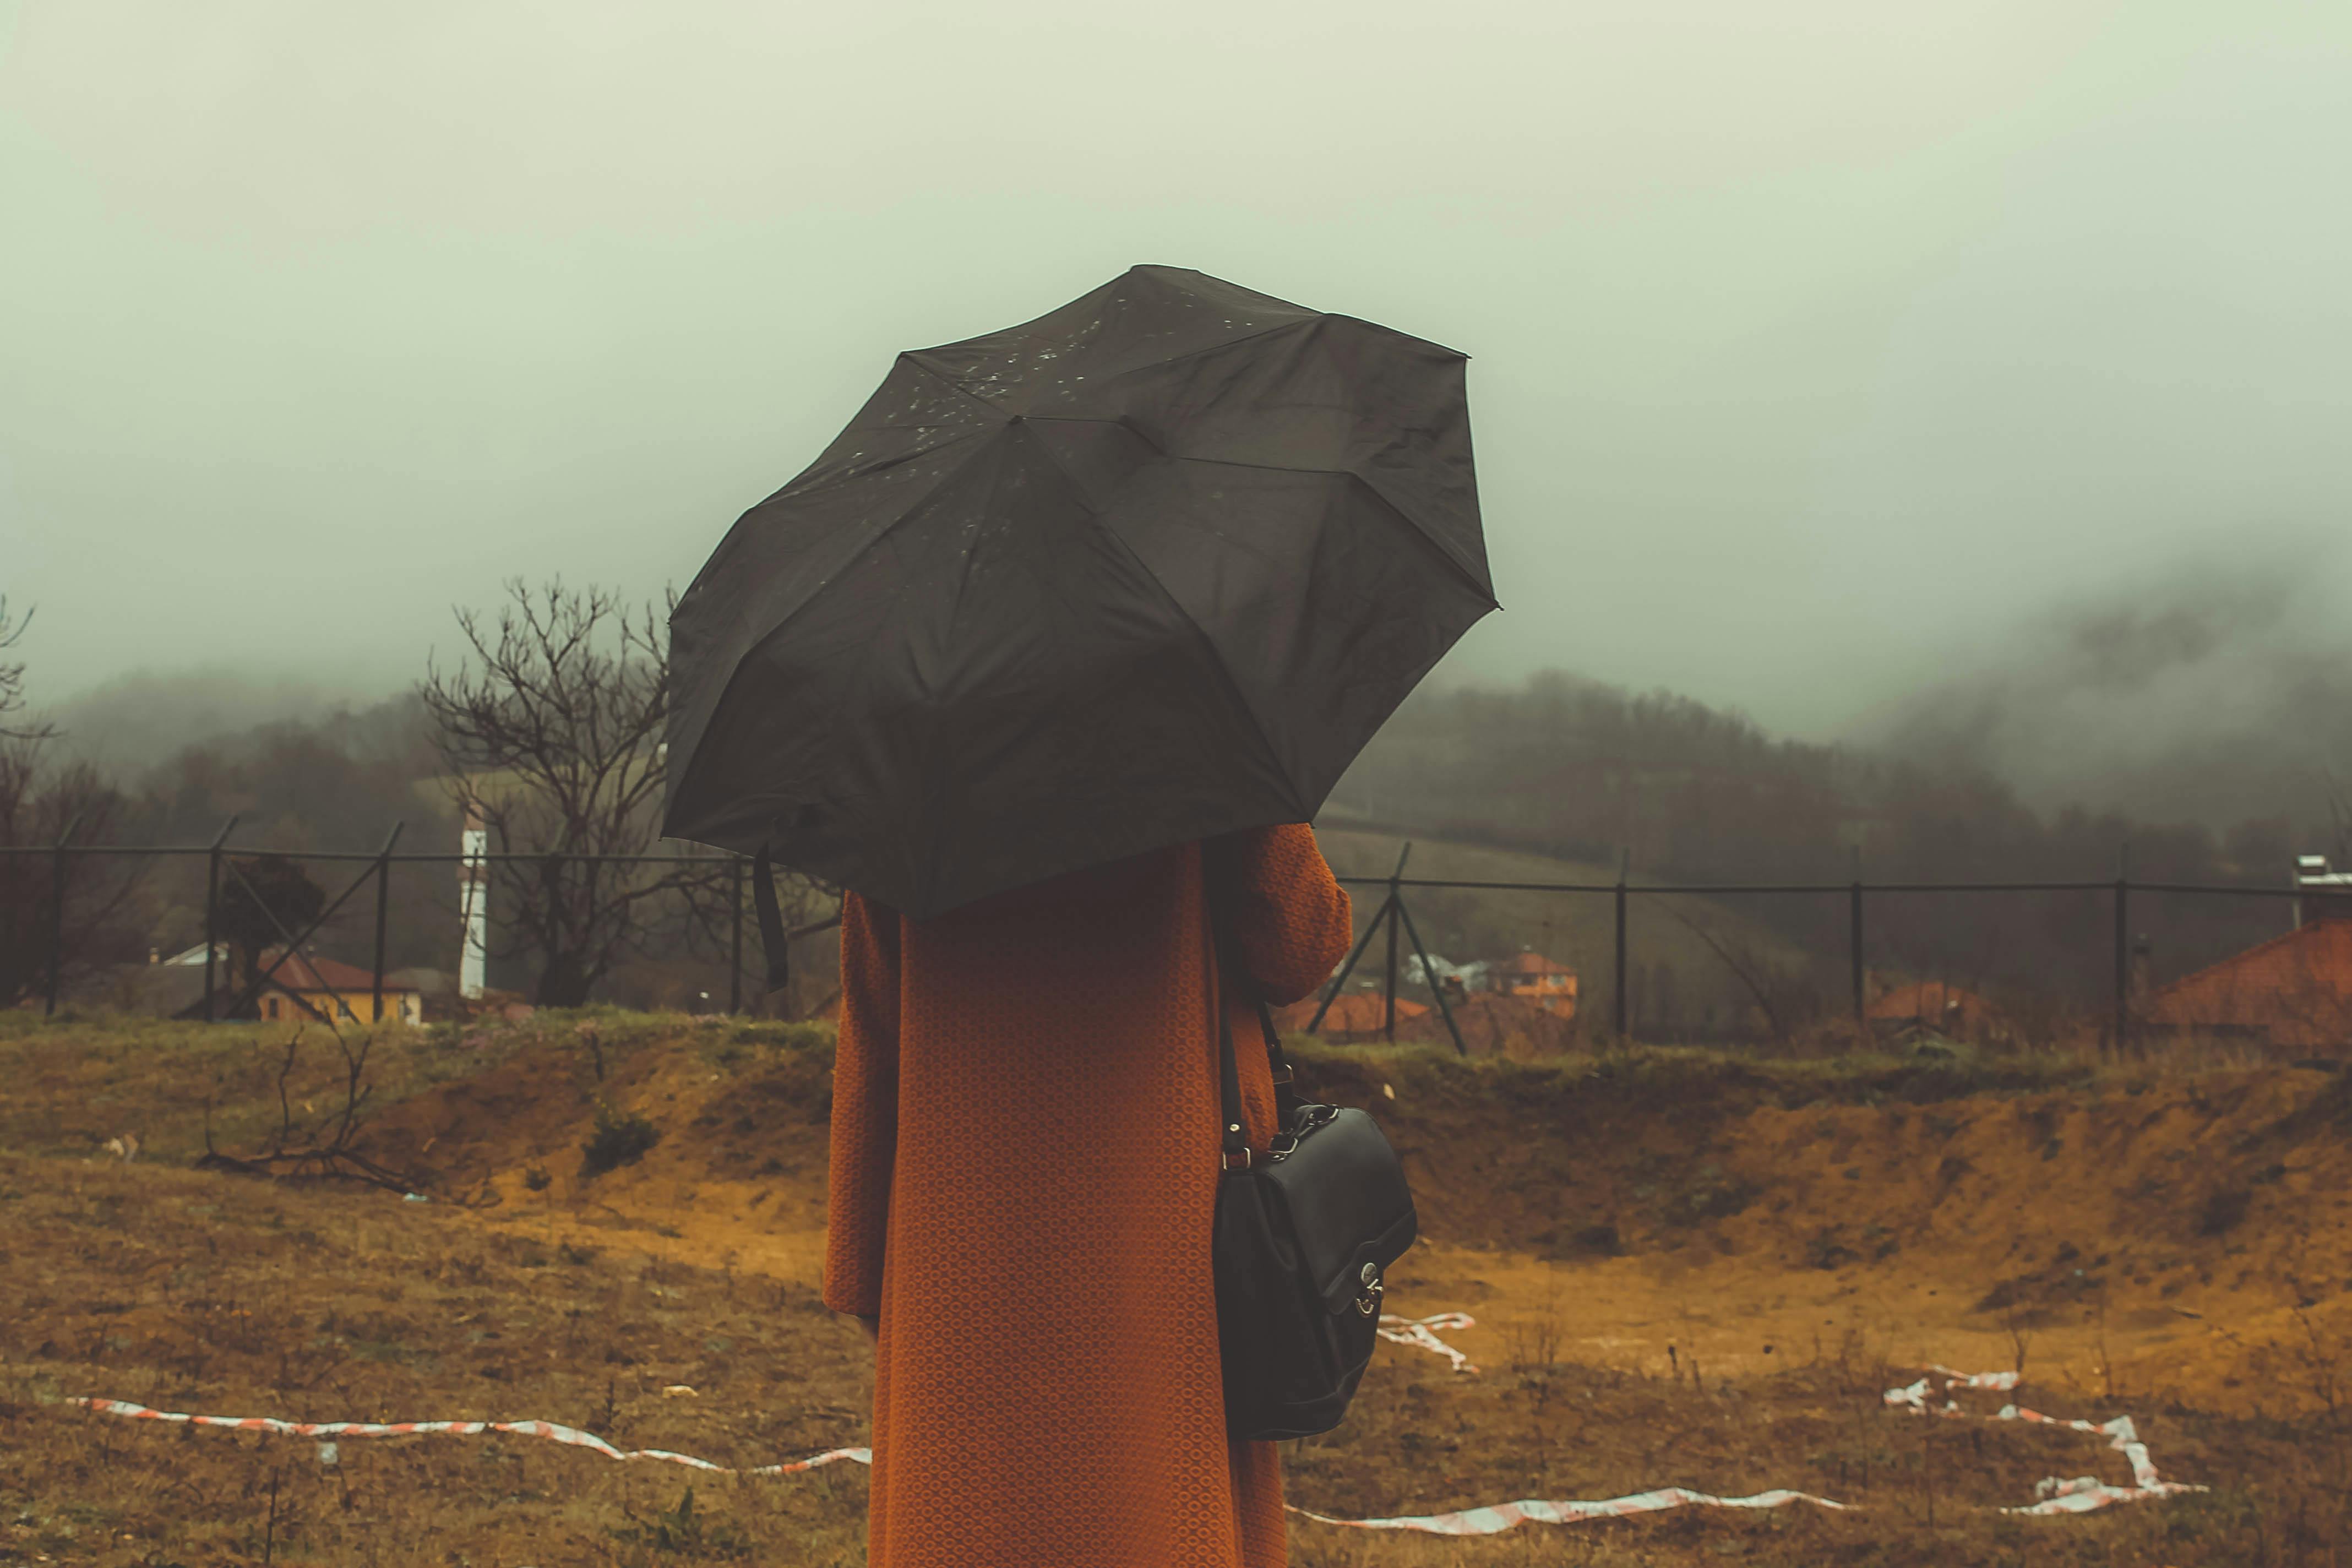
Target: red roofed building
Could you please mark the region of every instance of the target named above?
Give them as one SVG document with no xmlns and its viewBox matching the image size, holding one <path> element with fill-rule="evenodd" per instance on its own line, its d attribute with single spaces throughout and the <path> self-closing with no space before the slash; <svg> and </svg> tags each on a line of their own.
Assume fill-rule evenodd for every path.
<svg viewBox="0 0 2352 1568">
<path fill-rule="evenodd" d="M 1538 999 L 1483 990 L 1448 997 L 1453 1031 L 1449 1031 L 1445 1019 L 1431 1010 L 1406 1026 L 1401 1016 L 1398 1037 L 1450 1047 L 1457 1031 L 1465 1050 L 1472 1056 L 1503 1055 L 1520 1059 L 1572 1049 L 1576 1033 L 1570 1015 L 1544 1006 Z"/>
<path fill-rule="evenodd" d="M 2337 899 L 2305 899 L 2302 926 L 2166 986 L 2154 998 L 2145 1021 L 2162 1031 L 2236 1037 L 2284 1051 L 2344 1053 L 2352 1047 L 2352 921 Z"/>
<path fill-rule="evenodd" d="M 257 1003 L 263 1019 L 316 1017 L 362 1022 L 376 1022 L 373 1011 L 373 973 L 335 960 L 296 953 L 278 963 Z M 423 1021 L 423 996 L 414 986 L 394 984 L 388 975 L 383 993 L 383 1018 L 415 1024 Z M 276 953 L 265 955 L 262 967 L 268 969 Z"/>
<path fill-rule="evenodd" d="M 1872 1001 L 1865 1010 L 1874 1033 L 1880 1036 L 1897 1035 L 1911 1027 L 1929 1029 L 1950 1038 L 1978 1040 L 2000 1037 L 2007 1032 L 2006 1023 L 1998 1010 L 1980 995 L 1944 981 L 1927 981 L 1897 986 Z"/>
<path fill-rule="evenodd" d="M 1531 999 L 1548 1012 L 1563 1018 L 1574 1018 L 1579 996 L 1579 978 L 1573 970 L 1532 952 L 1525 952 L 1499 963 L 1490 971 L 1491 988 L 1505 994 Z"/>
<path fill-rule="evenodd" d="M 1351 1043 L 1383 1038 L 1386 1026 L 1386 998 L 1381 993 L 1348 993 L 1333 1000 L 1325 1013 L 1318 1035 L 1332 1043 Z M 1275 1011 L 1277 1026 L 1285 1031 L 1305 1030 L 1319 1005 L 1319 998 L 1312 997 Z M 1407 1023 L 1431 1012 L 1429 1005 L 1400 996 L 1396 1002 L 1396 1019 L 1402 1035 Z"/>
</svg>

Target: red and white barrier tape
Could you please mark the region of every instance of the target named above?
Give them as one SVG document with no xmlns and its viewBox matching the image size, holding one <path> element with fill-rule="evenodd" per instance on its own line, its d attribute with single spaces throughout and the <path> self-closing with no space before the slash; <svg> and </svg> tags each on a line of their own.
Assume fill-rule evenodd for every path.
<svg viewBox="0 0 2352 1568">
<path fill-rule="evenodd" d="M 1391 1314 L 1381 1314 L 1378 1330 L 1381 1338 L 1412 1346 L 1448 1357 L 1455 1373 L 1479 1371 L 1464 1352 L 1439 1339 L 1434 1330 L 1457 1331 L 1475 1326 L 1475 1320 L 1467 1313 L 1452 1311 L 1412 1320 Z"/>
<path fill-rule="evenodd" d="M 238 1417 L 165 1412 L 123 1401 L 83 1396 L 67 1402 L 102 1414 L 132 1418 L 331 1440 L 425 1435 L 479 1435 L 496 1433 L 540 1438 L 590 1450 L 614 1460 L 666 1462 L 713 1473 L 767 1477 L 800 1472 L 841 1460 L 870 1465 L 872 1451 L 864 1447 L 841 1447 L 796 1461 L 739 1469 L 676 1452 L 655 1449 L 623 1451 L 593 1433 L 545 1421 L 299 1422 L 272 1417 Z M 1389 1519 L 1342 1520 L 1291 1506 L 1289 1511 L 1325 1523 L 1360 1528 L 1402 1530 L 1458 1536 L 1490 1534 L 1528 1521 L 1565 1523 L 1604 1517 L 1619 1517 L 1689 1505 L 1767 1509 L 1802 1500 L 1834 1509 L 1844 1505 L 1795 1492 L 1770 1491 L 1746 1498 L 1720 1498 L 1675 1488 L 1601 1501 L 1522 1501 L 1447 1514 Z"/>
<path fill-rule="evenodd" d="M 437 1421 L 389 1423 L 335 1422 L 306 1423 L 270 1417 L 236 1417 L 164 1412 L 122 1401 L 81 1396 L 66 1402 L 116 1416 L 334 1440 L 419 1435 L 478 1435 L 493 1433 L 535 1437 L 587 1449 L 616 1461 L 646 1460 L 676 1464 L 708 1472 L 754 1476 L 798 1473 L 841 1460 L 871 1464 L 870 1449 L 863 1447 L 835 1448 L 803 1459 L 740 1470 L 690 1456 L 659 1449 L 624 1451 L 592 1433 L 548 1421 Z"/>
<path fill-rule="evenodd" d="M 719 1474 L 761 1476 L 794 1474 L 840 1461 L 872 1464 L 871 1449 L 853 1447 L 832 1449 L 798 1460 L 741 1469 L 658 1448 L 625 1451 L 590 1432 L 546 1421 L 299 1422 L 273 1417 L 238 1417 L 166 1412 L 112 1398 L 77 1397 L 66 1403 L 113 1416 L 332 1440 L 409 1436 L 500 1434 L 533 1437 L 586 1449 L 615 1461 L 655 1461 Z M 1598 1500 L 1528 1500 L 1433 1515 L 1343 1519 L 1289 1505 L 1288 1510 L 1318 1522 L 1346 1527 L 1463 1536 L 1492 1535 L 1527 1522 L 1568 1524 L 1692 1506 L 1747 1510 L 1774 1509 L 1800 1502 L 1843 1511 L 1851 1505 L 1790 1489 L 1772 1489 L 1743 1497 L 1723 1497 L 1676 1487 Z M 2037 1486 L 2038 1502 L 2000 1511 L 2029 1515 L 2080 1514 L 2116 1504 L 2206 1490 L 2205 1487 L 2161 1479 L 2128 1415 L 2102 1423 L 2052 1417 L 2011 1403 L 1988 1419 L 2041 1424 L 2105 1437 L 2131 1466 L 2135 1485 L 2116 1488 L 2092 1477 L 2046 1479 Z M 2017 1373 L 1964 1373 L 1939 1366 L 1911 1385 L 1885 1391 L 1885 1404 L 1923 1415 L 1966 1416 L 1948 1394 L 1958 1387 L 2009 1393 L 2020 1381 Z M 1382 1336 L 1450 1356 L 1457 1370 L 1475 1371 L 1462 1352 L 1436 1339 L 1433 1330 L 1472 1327 L 1467 1314 L 1448 1313 L 1418 1320 L 1383 1318 Z M 1931 1412 L 1928 1401 L 1935 1375 L 1944 1376 L 1945 1403 Z"/>
<path fill-rule="evenodd" d="M 1745 1497 L 1724 1498 L 1676 1487 L 1601 1500 L 1528 1500 L 1443 1514 L 1377 1519 L 1339 1519 L 1294 1507 L 1289 1510 L 1323 1523 L 1358 1528 L 1409 1531 L 1449 1536 L 1476 1536 L 1498 1533 L 1524 1522 L 1566 1524 L 1695 1506 L 1737 1509 L 1773 1509 L 1801 1501 L 1838 1510 L 1848 1507 L 1832 1500 L 1779 1489 Z"/>
<path fill-rule="evenodd" d="M 2100 1423 L 2049 1416 L 2011 1403 L 1987 1419 L 2045 1425 L 2109 1438 L 2108 1447 L 2124 1455 L 2132 1470 L 2135 1485 L 2116 1488 L 2094 1477 L 2046 1478 L 2036 1486 L 2038 1502 L 2000 1510 L 2005 1512 L 2040 1516 L 2083 1513 L 2120 1503 L 2154 1500 L 2209 1489 L 2201 1485 L 2163 1481 L 2128 1415 Z M 1956 1388 L 1976 1388 L 2005 1393 L 2013 1391 L 2021 1379 L 2016 1372 L 1967 1374 L 1937 1365 L 1929 1369 L 1931 1375 L 1906 1386 L 1885 1391 L 1885 1403 L 1919 1414 L 1964 1418 L 1967 1415 L 1948 1394 Z M 1933 1375 L 1944 1376 L 1946 1398 L 1941 1407 L 1931 1412 L 1928 1402 Z"/>
</svg>

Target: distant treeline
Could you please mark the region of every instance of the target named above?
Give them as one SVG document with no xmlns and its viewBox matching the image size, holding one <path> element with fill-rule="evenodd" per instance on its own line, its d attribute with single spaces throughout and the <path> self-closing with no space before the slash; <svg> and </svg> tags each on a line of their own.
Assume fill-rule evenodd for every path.
<svg viewBox="0 0 2352 1568">
<path fill-rule="evenodd" d="M 1843 882 L 1855 875 L 1876 881 L 2107 880 L 2126 842 L 2135 879 L 2283 887 L 2296 852 L 2336 849 L 2332 825 L 2267 817 L 2226 829 L 2134 821 L 2112 811 L 2033 812 L 2009 785 L 1981 771 L 1773 738 L 1750 721 L 1670 693 L 1635 693 L 1552 672 L 1512 689 L 1456 689 L 1417 696 L 1390 721 L 1332 797 L 1396 829 L 1611 866 L 1626 854 L 1638 879 L 1682 882 Z M 0 813 L 8 842 L 46 842 L 77 814 L 83 842 L 204 844 L 235 814 L 238 848 L 285 851 L 373 849 L 396 819 L 408 822 L 405 849 L 454 849 L 457 823 L 426 716 L 413 694 L 318 721 L 268 723 L 183 749 L 156 766 L 112 777 L 84 770 L 59 776 L 35 811 L 30 797 Z M 2104 892 L 2069 895 L 1886 895 L 1869 902 L 1868 962 L 1885 976 L 1937 977 L 2096 1007 L 2113 986 L 2113 903 Z M 2283 930 L 2290 916 L 2283 901 L 2139 894 L 2131 902 L 2130 937 L 2147 939 L 2147 977 L 2157 984 Z M 106 921 L 121 957 L 201 940 L 201 862 L 153 867 Z M 1843 898 L 1753 897 L 1731 901 L 1818 958 L 1808 984 L 1824 1010 L 1842 1005 L 1848 927 Z M 394 879 L 392 965 L 449 966 L 455 940 L 455 876 L 440 867 L 404 869 Z M 33 977 L 44 900 L 29 881 L 6 923 L 26 939 L 17 992 Z M 364 920 L 345 919 L 335 946 L 357 954 Z"/>
<path fill-rule="evenodd" d="M 1416 696 L 1391 721 L 1335 792 L 1333 801 L 1435 835 L 1613 866 L 1625 854 L 1639 875 L 1673 881 L 1759 883 L 1845 881 L 1859 872 L 1866 881 L 2063 881 L 2114 879 L 2126 848 L 2134 879 L 2284 887 L 2295 853 L 2334 848 L 2332 826 L 2266 816 L 2219 832 L 2200 825 L 2137 822 L 2111 811 L 2033 812 L 2008 784 L 1984 772 L 1773 738 L 1750 721 L 1667 692 L 1638 693 L 1549 672 L 1515 689 L 1459 689 Z M 2113 905 L 2104 894 L 2078 895 L 1884 896 L 1868 910 L 1872 963 L 1967 983 L 2028 985 L 2089 1001 L 2112 985 Z M 2130 940 L 2147 936 L 2151 978 L 2161 981 L 2281 930 L 2291 917 L 2281 901 L 2137 895 L 2131 905 Z M 1843 952 L 1848 925 L 1843 900 L 1757 897 L 1752 912 L 1827 959 Z"/>
</svg>

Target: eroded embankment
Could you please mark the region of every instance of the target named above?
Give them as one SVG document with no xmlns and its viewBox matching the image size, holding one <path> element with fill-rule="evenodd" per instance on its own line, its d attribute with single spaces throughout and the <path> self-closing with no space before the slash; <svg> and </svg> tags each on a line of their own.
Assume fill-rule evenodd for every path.
<svg viewBox="0 0 2352 1568">
<path fill-rule="evenodd" d="M 2217 1406 L 2282 1405 L 2352 1343 L 2352 1249 L 2345 1224 L 2352 1094 L 2336 1074 L 2284 1068 L 2170 1076 L 2034 1061 L 1937 1059 L 1762 1064 L 1668 1050 L 1531 1064 L 1460 1061 L 1427 1049 L 1369 1051 L 1307 1047 L 1297 1054 L 1307 1091 L 1376 1112 L 1412 1172 L 1430 1243 L 1399 1271 L 1391 1300 L 1401 1311 L 1465 1307 L 1483 1317 L 1470 1342 L 1497 1354 L 1511 1335 L 1555 1334 L 1597 1356 L 1669 1367 L 1696 1355 L 1716 1371 L 1767 1370 L 1793 1352 L 1840 1344 L 1885 1357 L 2008 1367 L 2020 1359 L 2081 1386 Z M 820 1034 L 688 1024 L 623 1054 L 597 1047 L 593 1021 L 544 1037 L 479 1075 L 442 1084 L 380 1114 L 369 1137 L 376 1155 L 488 1204 L 495 1223 L 630 1228 L 644 1244 L 814 1282 L 822 1240 L 829 1049 Z M 651 1122 L 659 1141 L 635 1163 L 590 1178 L 580 1168 L 599 1110 Z"/>
</svg>

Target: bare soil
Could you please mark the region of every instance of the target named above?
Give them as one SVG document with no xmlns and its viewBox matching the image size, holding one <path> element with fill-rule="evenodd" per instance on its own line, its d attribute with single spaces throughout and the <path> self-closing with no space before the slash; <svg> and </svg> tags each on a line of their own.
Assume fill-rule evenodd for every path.
<svg viewBox="0 0 2352 1568">
<path fill-rule="evenodd" d="M 1286 1450 L 1293 1501 L 1342 1518 L 1426 1513 L 1527 1498 L 1602 1498 L 1673 1484 L 1727 1495 L 1791 1487 L 1855 1505 L 1742 1514 L 1697 1510 L 1457 1541 L 1294 1522 L 1293 1560 L 1305 1564 L 1539 1563 L 2319 1564 L 2346 1545 L 2344 1379 L 2352 1325 L 2345 1151 L 2352 1102 L 2336 1074 L 2287 1070 L 2186 1074 L 1968 1056 L 1774 1064 L 1661 1050 L 1523 1063 L 1305 1047 L 1307 1088 L 1376 1110 L 1414 1171 L 1428 1240 L 1395 1272 L 1391 1310 L 1472 1312 L 1470 1374 L 1423 1351 L 1385 1345 L 1345 1426 Z M 818 1301 L 829 1042 L 820 1029 L 601 1014 L 383 1034 L 373 1046 L 363 1150 L 429 1201 L 360 1183 L 276 1183 L 200 1169 L 208 1100 L 215 1145 L 247 1153 L 338 1115 L 341 1058 L 323 1035 L 304 1039 L 279 1093 L 286 1029 L 0 1020 L 0 1563 L 861 1563 L 865 1475 L 850 1464 L 786 1478 L 715 1478 L 509 1436 L 344 1440 L 325 1464 L 315 1441 L 95 1416 L 64 1402 L 87 1394 L 174 1410 L 315 1419 L 539 1418 L 742 1467 L 864 1441 L 871 1364 L 860 1337 Z M 1883 1403 L 1923 1363 L 2025 1373 L 2021 1402 L 2061 1416 L 2133 1414 L 2164 1475 L 2213 1489 L 2076 1519 L 2008 1515 L 2044 1476 L 2129 1477 L 2098 1438 L 1978 1420 L 1921 1421 Z M 589 1176 L 582 1154 L 600 1115 L 646 1121 L 657 1139 L 638 1160 Z M 102 1148 L 129 1132 L 142 1145 L 131 1162 Z"/>
</svg>

